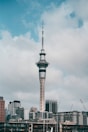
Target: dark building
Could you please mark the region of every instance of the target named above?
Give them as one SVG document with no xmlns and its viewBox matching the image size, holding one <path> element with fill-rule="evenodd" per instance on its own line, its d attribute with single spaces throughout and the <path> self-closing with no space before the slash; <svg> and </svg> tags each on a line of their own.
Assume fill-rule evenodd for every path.
<svg viewBox="0 0 88 132">
<path fill-rule="evenodd" d="M 57 113 L 58 108 L 57 101 L 53 100 L 46 100 L 45 109 L 46 111 L 54 113 Z"/>
<path fill-rule="evenodd" d="M 24 108 L 17 107 L 19 108 L 16 109 L 16 113 L 18 117 L 24 119 Z"/>
<path fill-rule="evenodd" d="M 0 132 L 56 132 L 57 128 L 56 130 L 57 127 L 55 123 L 50 123 L 46 122 L 46 124 L 44 121 L 42 122 L 37 123 L 39 122 L 15 122 L 9 123 L 11 122 L 7 123 L 0 123 Z M 65 124 L 61 124 L 61 126 L 58 125 L 58 132 L 88 132 L 88 125 L 77 125 Z"/>
<path fill-rule="evenodd" d="M 17 121 L 12 122 L 0 123 L 0 132 L 42 132 L 51 131 L 49 130 L 53 129 L 53 132 L 55 132 L 55 128 L 56 124 L 55 120 L 51 119 L 52 120 L 43 120 L 45 119 L 39 121 L 39 119 L 37 122 L 35 121 L 32 122 L 31 120 L 31 122 L 27 120 L 25 122 L 24 120 L 22 121 L 17 122 Z"/>
</svg>

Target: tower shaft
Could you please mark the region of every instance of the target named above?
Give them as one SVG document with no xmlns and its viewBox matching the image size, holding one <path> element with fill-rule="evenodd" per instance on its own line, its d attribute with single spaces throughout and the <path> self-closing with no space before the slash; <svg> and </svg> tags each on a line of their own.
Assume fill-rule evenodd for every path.
<svg viewBox="0 0 88 132">
<path fill-rule="evenodd" d="M 42 113 L 45 109 L 45 79 L 40 79 L 40 110 Z"/>
</svg>

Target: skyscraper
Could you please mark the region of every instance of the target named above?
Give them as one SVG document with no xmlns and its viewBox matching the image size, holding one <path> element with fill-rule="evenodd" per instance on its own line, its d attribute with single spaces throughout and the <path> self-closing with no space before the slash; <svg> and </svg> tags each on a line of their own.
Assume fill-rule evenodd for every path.
<svg viewBox="0 0 88 132">
<path fill-rule="evenodd" d="M 43 26 L 42 24 L 42 48 L 40 54 L 40 59 L 38 63 L 37 61 L 37 65 L 39 69 L 39 73 L 40 87 L 40 111 L 43 112 L 45 111 L 45 86 L 46 72 L 46 68 L 48 67 L 48 63 L 45 58 L 46 54 L 44 48 L 44 38 L 43 34 L 44 36 Z"/>
<path fill-rule="evenodd" d="M 15 115 L 16 114 L 16 110 L 19 106 L 20 109 L 21 105 L 21 102 L 17 100 L 12 101 L 14 102 L 9 102 L 8 107 L 8 111 L 9 111 L 11 115 Z"/>
<path fill-rule="evenodd" d="M 5 122 L 5 102 L 3 98 L 4 97 L 0 97 L 0 122 Z"/>
<path fill-rule="evenodd" d="M 49 112 L 56 113 L 57 113 L 58 109 L 58 105 L 56 100 L 46 100 L 45 107 L 46 109 L 45 110 Z"/>
</svg>

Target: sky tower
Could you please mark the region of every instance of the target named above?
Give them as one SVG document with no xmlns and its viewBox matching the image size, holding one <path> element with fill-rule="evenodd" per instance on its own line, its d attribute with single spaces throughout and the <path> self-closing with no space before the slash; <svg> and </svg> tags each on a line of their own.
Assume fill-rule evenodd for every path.
<svg viewBox="0 0 88 132">
<path fill-rule="evenodd" d="M 40 59 L 37 63 L 37 65 L 39 69 L 39 73 L 40 87 L 40 111 L 43 112 L 45 111 L 45 85 L 46 71 L 47 66 L 48 68 L 48 63 L 45 58 L 46 54 L 44 48 L 44 38 L 43 34 L 44 36 L 43 23 L 42 25 L 42 48 L 40 54 Z"/>
</svg>

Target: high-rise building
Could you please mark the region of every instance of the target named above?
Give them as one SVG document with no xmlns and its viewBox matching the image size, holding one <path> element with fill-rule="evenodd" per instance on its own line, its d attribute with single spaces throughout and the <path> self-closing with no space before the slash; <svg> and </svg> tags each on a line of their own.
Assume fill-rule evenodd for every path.
<svg viewBox="0 0 88 132">
<path fill-rule="evenodd" d="M 5 122 L 5 102 L 3 98 L 4 97 L 0 97 L 0 122 Z"/>
<path fill-rule="evenodd" d="M 55 100 L 46 100 L 45 106 L 45 110 L 49 112 L 56 113 L 57 113 L 58 109 L 57 101 Z"/>
<path fill-rule="evenodd" d="M 8 110 L 11 115 L 15 115 L 16 114 L 16 110 L 19 106 L 20 109 L 21 105 L 20 101 L 16 100 L 12 102 L 9 102 L 8 106 Z"/>
<path fill-rule="evenodd" d="M 18 118 L 24 119 L 24 108 L 23 107 L 19 107 L 17 108 L 16 109 L 16 113 Z"/>
<path fill-rule="evenodd" d="M 47 66 L 48 68 L 48 63 L 45 58 L 46 54 L 44 48 L 44 36 L 43 35 L 44 33 L 43 28 L 43 24 L 42 26 L 42 48 L 40 54 L 40 59 L 38 63 L 37 61 L 37 65 L 39 69 L 39 73 L 40 87 L 40 111 L 43 112 L 45 111 L 45 85 L 46 71 Z"/>
<path fill-rule="evenodd" d="M 24 109 L 24 120 L 29 120 L 29 111 L 31 110 L 27 109 Z"/>
</svg>

